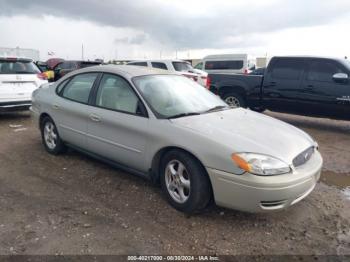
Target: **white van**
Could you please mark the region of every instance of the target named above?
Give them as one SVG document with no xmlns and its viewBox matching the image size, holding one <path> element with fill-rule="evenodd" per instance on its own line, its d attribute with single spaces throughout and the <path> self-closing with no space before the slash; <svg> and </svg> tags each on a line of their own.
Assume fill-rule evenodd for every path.
<svg viewBox="0 0 350 262">
<path fill-rule="evenodd" d="M 161 69 L 166 70 L 173 72 L 178 72 L 189 78 L 193 79 L 196 82 L 203 86 L 206 86 L 207 78 L 207 73 L 201 70 L 195 69 L 192 66 L 189 62 L 181 60 L 141 60 L 137 61 L 132 61 L 127 63 L 127 65 L 132 65 L 149 67 Z"/>
<path fill-rule="evenodd" d="M 247 54 L 221 54 L 219 55 L 210 55 L 203 58 L 202 62 L 198 63 L 194 68 L 202 70 L 208 73 L 230 73 L 247 74 L 254 65 L 250 65 Z"/>
</svg>

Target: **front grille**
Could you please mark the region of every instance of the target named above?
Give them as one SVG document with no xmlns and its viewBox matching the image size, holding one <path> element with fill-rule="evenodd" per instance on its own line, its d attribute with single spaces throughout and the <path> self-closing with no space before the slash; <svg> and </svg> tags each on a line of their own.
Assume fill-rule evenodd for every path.
<svg viewBox="0 0 350 262">
<path fill-rule="evenodd" d="M 301 153 L 293 159 L 293 165 L 296 167 L 300 166 L 306 163 L 312 156 L 314 153 L 315 149 L 312 145 L 312 147 L 310 147 Z"/>
</svg>

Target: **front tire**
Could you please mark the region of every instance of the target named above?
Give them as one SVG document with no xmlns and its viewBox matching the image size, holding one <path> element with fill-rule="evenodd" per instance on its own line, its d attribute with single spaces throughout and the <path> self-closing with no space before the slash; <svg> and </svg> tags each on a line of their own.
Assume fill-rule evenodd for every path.
<svg viewBox="0 0 350 262">
<path fill-rule="evenodd" d="M 211 187 L 209 179 L 203 166 L 194 157 L 187 153 L 179 150 L 172 150 L 164 156 L 161 162 L 161 172 L 160 180 L 162 189 L 169 203 L 176 209 L 185 213 L 192 213 L 199 211 L 207 206 L 211 197 Z"/>
<path fill-rule="evenodd" d="M 223 95 L 223 99 L 229 106 L 234 107 L 241 107 L 245 108 L 246 107 L 246 103 L 244 99 L 241 95 L 235 93 L 231 93 L 231 92 Z"/>
<path fill-rule="evenodd" d="M 46 117 L 42 120 L 41 125 L 41 131 L 42 141 L 47 152 L 54 155 L 57 155 L 66 151 L 66 147 L 59 135 L 55 124 L 51 118 L 50 117 Z"/>
</svg>

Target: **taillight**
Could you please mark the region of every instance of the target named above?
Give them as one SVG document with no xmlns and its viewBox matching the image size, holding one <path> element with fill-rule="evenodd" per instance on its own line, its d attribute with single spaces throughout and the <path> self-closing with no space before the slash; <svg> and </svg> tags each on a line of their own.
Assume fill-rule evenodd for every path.
<svg viewBox="0 0 350 262">
<path fill-rule="evenodd" d="M 44 72 L 45 73 L 41 73 L 37 74 L 37 77 L 42 80 L 47 80 L 48 78 L 47 74 Z"/>
<path fill-rule="evenodd" d="M 244 72 L 245 75 L 249 74 L 248 73 L 248 69 L 245 69 Z"/>
<path fill-rule="evenodd" d="M 209 90 L 210 89 L 211 81 L 210 77 L 208 76 L 206 80 L 206 88 Z"/>
</svg>

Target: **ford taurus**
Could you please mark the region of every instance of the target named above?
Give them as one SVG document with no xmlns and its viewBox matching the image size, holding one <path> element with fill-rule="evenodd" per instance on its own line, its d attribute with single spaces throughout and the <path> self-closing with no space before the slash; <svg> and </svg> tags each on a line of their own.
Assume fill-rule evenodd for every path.
<svg viewBox="0 0 350 262">
<path fill-rule="evenodd" d="M 290 125 L 265 115 L 240 108 L 231 108 L 218 97 L 188 78 L 162 70 L 158 70 L 134 66 L 97 66 L 74 71 L 53 84 L 48 84 L 33 92 L 31 110 L 37 117 L 45 149 L 52 154 L 63 153 L 68 146 L 135 174 L 145 177 L 155 182 L 159 182 L 169 203 L 178 210 L 189 213 L 203 209 L 212 197 L 219 206 L 250 212 L 260 212 L 284 209 L 296 203 L 308 195 L 314 188 L 319 177 L 323 161 L 316 142 L 304 132 Z"/>
</svg>

